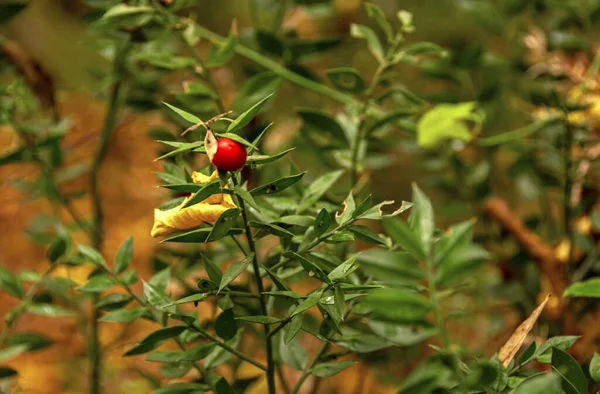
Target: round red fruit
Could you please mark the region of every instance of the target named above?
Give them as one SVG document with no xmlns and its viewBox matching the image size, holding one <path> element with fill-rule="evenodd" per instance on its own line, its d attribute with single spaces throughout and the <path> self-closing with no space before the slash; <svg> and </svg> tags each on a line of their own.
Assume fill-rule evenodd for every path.
<svg viewBox="0 0 600 394">
<path fill-rule="evenodd" d="M 244 146 L 236 141 L 228 138 L 220 138 L 217 143 L 217 148 L 215 153 L 212 158 L 212 164 L 216 166 L 218 170 L 231 171 L 235 171 L 240 169 L 245 165 L 247 158 L 247 152 Z"/>
</svg>

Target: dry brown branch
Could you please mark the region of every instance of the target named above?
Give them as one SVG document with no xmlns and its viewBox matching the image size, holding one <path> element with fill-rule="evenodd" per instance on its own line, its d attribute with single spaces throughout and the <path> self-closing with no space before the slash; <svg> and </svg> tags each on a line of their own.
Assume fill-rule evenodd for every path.
<svg viewBox="0 0 600 394">
<path fill-rule="evenodd" d="M 59 119 L 55 93 L 55 86 L 53 80 L 50 76 L 37 61 L 23 50 L 16 42 L 0 36 L 0 52 L 14 65 L 38 98 L 43 107 L 51 109 L 55 120 Z"/>
<path fill-rule="evenodd" d="M 566 282 L 554 253 L 554 249 L 543 241 L 542 238 L 527 228 L 520 219 L 509 207 L 505 200 L 498 198 L 492 198 L 485 203 L 483 207 L 483 211 L 502 226 L 503 228 L 516 238 L 517 240 L 538 263 L 543 273 L 549 280 L 552 286 L 554 294 L 561 298 L 566 286 Z"/>
</svg>

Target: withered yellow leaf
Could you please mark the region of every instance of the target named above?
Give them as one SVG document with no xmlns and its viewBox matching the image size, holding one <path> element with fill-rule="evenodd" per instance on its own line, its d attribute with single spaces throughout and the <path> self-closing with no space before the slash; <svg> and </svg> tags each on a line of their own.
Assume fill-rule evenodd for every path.
<svg viewBox="0 0 600 394">
<path fill-rule="evenodd" d="M 237 207 L 229 194 L 218 194 L 212 195 L 203 201 L 186 208 L 182 208 L 191 197 L 187 197 L 179 206 L 171 209 L 165 210 L 154 209 L 154 223 L 151 232 L 152 237 L 164 236 L 177 230 L 182 230 L 196 227 L 204 223 L 213 223 L 219 218 L 221 214 L 229 209 Z M 192 172 L 192 179 L 194 183 L 205 184 L 219 177 L 216 171 L 210 177 L 197 172 Z"/>
<path fill-rule="evenodd" d="M 514 332 L 499 352 L 499 359 L 502 365 L 506 368 L 514 357 L 521 347 L 525 339 L 535 324 L 551 296 L 549 293 L 544 300 Z"/>
</svg>

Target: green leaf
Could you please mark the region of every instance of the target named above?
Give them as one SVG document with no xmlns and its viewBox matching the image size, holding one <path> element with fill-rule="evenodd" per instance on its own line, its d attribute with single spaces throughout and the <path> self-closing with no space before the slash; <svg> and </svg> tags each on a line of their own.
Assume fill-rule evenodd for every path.
<svg viewBox="0 0 600 394">
<path fill-rule="evenodd" d="M 403 220 L 389 219 L 383 219 L 383 226 L 386 232 L 393 240 L 396 243 L 416 259 L 419 260 L 423 258 L 425 254 L 421 245 L 420 241 L 415 233 Z"/>
<path fill-rule="evenodd" d="M 347 229 L 354 234 L 355 238 L 361 241 L 369 244 L 380 245 L 385 245 L 384 240 L 375 232 L 370 228 L 366 226 L 360 225 L 353 225 Z"/>
<path fill-rule="evenodd" d="M 269 223 L 263 223 L 252 221 L 248 223 L 251 227 L 263 230 L 267 233 L 274 235 L 281 238 L 284 237 L 290 237 L 288 238 L 294 237 L 294 234 L 287 230 L 279 226 Z"/>
<path fill-rule="evenodd" d="M 341 67 L 332 69 L 326 71 L 326 74 L 330 81 L 336 88 L 340 90 L 358 93 L 364 91 L 365 87 L 364 81 L 359 73 L 356 69 L 348 67 Z"/>
<path fill-rule="evenodd" d="M 166 291 L 171 275 L 170 268 L 168 267 L 159 271 L 152 276 L 148 282 L 151 286 L 161 291 Z"/>
<path fill-rule="evenodd" d="M 35 351 L 43 349 L 48 347 L 52 345 L 53 341 L 46 337 L 36 333 L 30 332 L 24 332 L 11 335 L 7 340 L 6 343 L 9 346 L 14 346 L 23 345 L 27 347 L 27 351 Z"/>
<path fill-rule="evenodd" d="M 156 142 L 158 142 L 167 144 L 178 148 L 165 154 L 153 160 L 157 161 L 161 160 L 184 153 L 201 148 L 205 152 L 203 145 L 205 144 L 203 140 L 190 143 L 182 143 L 178 142 L 174 146 L 175 142 L 169 141 L 164 141 L 160 140 Z M 162 179 L 166 182 L 173 183 L 181 183 L 180 179 L 175 177 L 174 179 L 172 178 L 163 179 L 163 176 L 158 175 L 162 173 L 155 173 Z"/>
<path fill-rule="evenodd" d="M 0 266 L 0 289 L 15 297 L 19 298 L 23 298 L 24 292 L 22 286 L 17 277 L 5 268 Z"/>
<path fill-rule="evenodd" d="M 434 264 L 437 266 L 448 257 L 448 256 L 455 248 L 463 246 L 468 242 L 472 240 L 473 232 L 474 220 L 469 220 L 457 224 L 450 227 L 436 245 L 436 250 L 434 260 Z"/>
<path fill-rule="evenodd" d="M 114 293 L 108 295 L 103 298 L 96 304 L 96 308 L 108 311 L 122 308 L 129 304 L 133 300 L 130 296 L 123 294 Z"/>
<path fill-rule="evenodd" d="M 332 283 L 328 277 L 321 268 L 319 268 L 316 264 L 309 260 L 299 254 L 293 252 L 290 254 L 299 260 L 303 268 L 311 277 L 316 276 L 320 280 L 325 283 Z"/>
<path fill-rule="evenodd" d="M 228 285 L 241 274 L 246 271 L 250 264 L 250 262 L 253 258 L 252 254 L 246 257 L 243 261 L 235 263 L 229 266 L 225 271 L 220 282 L 218 292 L 219 292 Z"/>
<path fill-rule="evenodd" d="M 165 102 L 162 103 L 165 105 L 180 116 L 180 117 L 189 122 L 193 124 L 197 124 L 202 123 L 202 120 L 194 115 L 189 113 L 188 112 L 178 108 Z"/>
<path fill-rule="evenodd" d="M 275 273 L 265 266 L 261 267 L 263 268 L 273 282 L 277 287 L 277 288 L 288 291 L 290 290 L 289 286 L 278 277 Z"/>
<path fill-rule="evenodd" d="M 470 244 L 453 250 L 440 264 L 436 276 L 436 282 L 438 285 L 445 286 L 449 285 L 458 280 L 465 277 L 482 263 L 486 261 L 490 258 L 490 254 L 483 248 L 478 245 Z"/>
<path fill-rule="evenodd" d="M 209 236 L 213 228 L 200 228 L 200 229 L 179 233 L 170 237 L 164 239 L 160 243 L 167 242 L 194 243 L 200 243 L 214 241 L 213 239 L 209 239 Z M 242 234 L 244 229 L 236 228 L 232 228 L 228 230 L 227 236 L 232 235 Z"/>
<path fill-rule="evenodd" d="M 286 345 L 288 344 L 298 335 L 302 328 L 303 318 L 303 314 L 298 314 L 291 319 L 290 323 L 285 326 L 283 330 L 284 330 L 283 340 Z"/>
<path fill-rule="evenodd" d="M 557 394 L 563 392 L 560 389 L 560 377 L 555 374 L 541 374 L 525 380 L 513 391 L 513 394 Z"/>
<path fill-rule="evenodd" d="M 569 297 L 587 297 L 600 298 L 600 278 L 597 277 L 574 283 L 567 288 L 564 293 L 564 296 Z"/>
<path fill-rule="evenodd" d="M 374 206 L 367 210 L 364 214 L 358 215 L 355 217 L 357 218 L 375 220 L 381 220 L 385 218 L 389 218 L 394 217 L 405 211 L 413 206 L 413 204 L 405 201 L 403 201 L 400 207 L 394 211 L 390 213 L 383 213 L 383 207 L 394 204 L 394 201 L 384 201 Z"/>
<path fill-rule="evenodd" d="M 206 64 L 209 68 L 222 66 L 231 60 L 236 52 L 236 47 L 238 40 L 235 34 L 230 33 L 225 41 L 221 44 L 214 44 L 210 46 Z"/>
<path fill-rule="evenodd" d="M 59 260 L 63 256 L 64 256 L 68 248 L 68 244 L 66 240 L 62 238 L 57 238 L 49 247 L 46 252 L 46 257 L 50 263 L 54 263 Z M 0 278 L 1 276 L 3 274 L 0 274 Z"/>
<path fill-rule="evenodd" d="M 20 0 L 9 0 L 4 2 L 4 4 L 0 4 L 0 24 L 5 24 L 9 22 L 13 18 L 26 8 L 28 4 L 26 1 Z"/>
<path fill-rule="evenodd" d="M 337 285 L 334 289 L 334 306 L 337 310 L 337 315 L 341 316 L 341 320 L 343 320 L 345 304 L 345 296 L 343 290 L 338 286 Z"/>
<path fill-rule="evenodd" d="M 368 16 L 374 19 L 385 34 L 387 40 L 390 44 L 394 38 L 392 27 L 390 23 L 386 19 L 385 14 L 381 8 L 371 3 L 366 2 L 364 5 Z"/>
<path fill-rule="evenodd" d="M 132 308 L 130 309 L 121 309 L 112 311 L 103 316 L 98 320 L 105 322 L 113 322 L 126 323 L 131 322 L 147 314 L 145 308 Z"/>
<path fill-rule="evenodd" d="M 234 188 L 234 193 L 243 200 L 249 205 L 253 208 L 260 212 L 260 209 L 256 202 L 252 196 L 252 194 L 238 185 L 237 184 Z"/>
<path fill-rule="evenodd" d="M 13 369 L 8 367 L 0 367 L 0 379 L 2 379 L 15 376 L 17 373 L 18 372 Z M 3 23 L 2 19 L 0 18 L 0 23 Z M 0 17 L 2 14 L 0 11 L 0 13 Z"/>
<path fill-rule="evenodd" d="M 211 281 L 215 282 L 216 283 L 220 283 L 222 278 L 222 273 L 219 267 L 211 260 L 205 255 L 207 254 L 203 254 L 202 257 L 204 264 L 205 269 Z"/>
<path fill-rule="evenodd" d="M 343 209 L 341 212 L 337 212 L 335 216 L 336 222 L 341 225 L 346 223 L 353 218 L 354 212 L 356 207 L 352 192 L 351 191 L 343 203 Z"/>
<path fill-rule="evenodd" d="M 13 345 L 0 350 L 0 362 L 4 362 L 8 360 L 18 356 L 26 352 L 28 349 L 27 345 Z"/>
<path fill-rule="evenodd" d="M 344 362 L 332 363 L 322 363 L 318 364 L 311 369 L 311 374 L 317 377 L 324 378 L 328 377 L 333 376 L 345 369 L 349 368 L 357 362 L 355 361 L 342 361 Z"/>
<path fill-rule="evenodd" d="M 328 277 L 331 282 L 336 282 L 344 279 L 358 268 L 358 263 L 356 262 L 357 256 L 353 256 L 338 266 L 332 271 L 329 273 Z"/>
<path fill-rule="evenodd" d="M 251 195 L 254 197 L 273 194 L 280 192 L 288 188 L 296 183 L 300 181 L 305 174 L 304 172 L 298 174 L 289 176 L 283 177 L 271 182 L 264 185 L 258 187 L 250 191 Z"/>
<path fill-rule="evenodd" d="M 249 316 L 238 317 L 235 319 L 254 323 L 267 324 L 274 324 L 283 321 L 283 319 L 272 316 L 262 316 L 253 315 Z"/>
<path fill-rule="evenodd" d="M 114 269 L 116 274 L 119 274 L 125 271 L 129 266 L 132 260 L 133 256 L 133 238 L 131 235 L 120 247 L 115 257 L 114 264 Z"/>
<path fill-rule="evenodd" d="M 438 145 L 447 139 L 458 139 L 467 142 L 471 140 L 473 136 L 472 132 L 466 122 L 471 122 L 478 126 L 482 123 L 481 116 L 476 114 L 476 102 L 465 102 L 467 103 L 449 104 L 439 104 L 424 114 L 419 121 L 417 127 L 417 141 L 420 146 L 424 148 L 431 148 Z"/>
<path fill-rule="evenodd" d="M 221 191 L 221 186 L 219 180 L 215 179 L 206 184 L 199 190 L 195 194 L 194 193 L 181 209 L 186 208 L 201 202 L 205 200 L 209 197 Z"/>
<path fill-rule="evenodd" d="M 221 377 L 218 381 L 215 387 L 215 393 L 218 394 L 238 394 L 238 392 L 234 389 L 230 385 L 225 378 Z"/>
<path fill-rule="evenodd" d="M 312 216 L 304 215 L 288 215 L 290 216 L 285 216 L 277 218 L 275 222 L 303 227 L 309 227 L 311 226 L 316 222 Z"/>
<path fill-rule="evenodd" d="M 369 293 L 365 298 L 364 303 L 372 308 L 376 319 L 389 322 L 400 323 L 418 323 L 423 321 L 427 313 L 431 310 L 432 306 L 429 300 L 422 296 L 417 294 L 398 289 L 380 289 Z"/>
<path fill-rule="evenodd" d="M 168 305 L 173 303 L 173 300 L 161 289 L 153 285 L 148 282 L 142 281 L 143 285 L 144 298 L 148 301 L 148 303 L 156 308 L 170 308 L 168 312 L 175 313 L 175 307 L 165 307 Z"/>
<path fill-rule="evenodd" d="M 262 294 L 271 296 L 284 298 L 301 299 L 306 298 L 302 295 L 294 291 L 287 291 L 283 290 L 285 291 L 266 291 L 262 293 Z"/>
<path fill-rule="evenodd" d="M 594 353 L 594 355 L 590 363 L 589 369 L 589 373 L 591 377 L 594 381 L 599 382 L 600 380 L 600 354 L 598 353 Z"/>
<path fill-rule="evenodd" d="M 448 51 L 442 47 L 434 43 L 430 42 L 419 42 L 408 45 L 403 48 L 402 53 L 409 56 L 432 55 L 436 55 L 442 57 L 448 56 Z"/>
<path fill-rule="evenodd" d="M 360 264 L 362 270 L 368 275 L 387 284 L 400 285 L 414 284 L 423 278 L 424 274 L 419 267 L 419 261 L 409 253 L 405 252 L 392 252 L 384 249 L 376 248 L 371 248 L 358 255 L 357 259 Z"/>
<path fill-rule="evenodd" d="M 286 155 L 292 151 L 296 148 L 291 148 L 271 156 L 267 155 L 258 155 L 248 156 L 247 161 L 248 164 L 256 165 L 260 165 L 277 161 L 278 160 Z"/>
<path fill-rule="evenodd" d="M 205 368 L 209 370 L 218 366 L 232 358 L 232 354 L 223 348 L 219 346 L 214 349 L 206 358 L 205 363 Z M 241 340 L 241 335 L 242 331 L 239 330 L 236 337 L 226 342 L 226 344 L 232 347 L 232 348 L 237 349 Z"/>
<path fill-rule="evenodd" d="M 102 267 L 108 270 L 108 268 L 101 254 L 95 249 L 87 245 L 79 244 L 78 247 L 79 252 L 86 258 L 86 260 L 97 266 Z"/>
<path fill-rule="evenodd" d="M 299 341 L 293 340 L 286 344 L 282 336 L 280 340 L 279 353 L 282 361 L 287 365 L 294 369 L 301 371 L 307 366 L 308 362 L 308 355 L 306 351 Z"/>
<path fill-rule="evenodd" d="M 222 213 L 218 218 L 213 226 L 211 231 L 208 237 L 208 240 L 212 241 L 220 239 L 226 236 L 229 232 L 229 231 L 235 223 L 235 221 L 239 216 L 241 211 L 237 208 L 232 208 Z"/>
<path fill-rule="evenodd" d="M 554 371 L 562 377 L 562 387 L 567 394 L 588 394 L 587 384 L 584 372 L 582 370 L 575 359 L 567 353 L 560 349 L 554 348 L 552 352 L 552 367 Z"/>
<path fill-rule="evenodd" d="M 26 312 L 40 316 L 51 317 L 65 317 L 76 316 L 77 314 L 73 311 L 55 305 L 47 304 L 31 304 L 26 307 Z"/>
<path fill-rule="evenodd" d="M 554 347 L 564 351 L 572 346 L 579 338 L 579 336 L 555 336 L 545 341 L 537 350 L 534 356 L 537 361 L 543 363 L 550 363 Z"/>
<path fill-rule="evenodd" d="M 265 97 L 268 95 L 278 91 L 281 85 L 282 78 L 276 74 L 270 71 L 264 71 L 256 74 L 245 80 L 234 99 L 232 106 L 232 108 L 235 113 L 239 113 L 261 101 Z M 256 141 L 255 145 L 259 143 Z"/>
<path fill-rule="evenodd" d="M 358 24 L 352 24 L 350 28 L 350 35 L 355 38 L 365 39 L 367 43 L 367 47 L 376 59 L 381 63 L 384 59 L 384 52 L 383 48 L 379 39 L 375 33 L 372 29 L 366 26 Z"/>
<path fill-rule="evenodd" d="M 185 94 L 191 96 L 200 98 L 207 97 L 213 99 L 217 99 L 219 96 L 214 90 L 202 83 L 197 82 L 185 81 L 183 84 Z"/>
<path fill-rule="evenodd" d="M 414 204 L 411 217 L 411 224 L 414 224 L 415 230 L 420 238 L 420 244 L 426 256 L 428 254 L 431 248 L 435 226 L 433 209 L 430 201 L 426 195 L 422 192 L 418 186 L 414 183 L 413 188 L 413 204 Z"/>
<path fill-rule="evenodd" d="M 269 98 L 274 94 L 270 92 L 270 94 L 246 111 L 239 116 L 231 123 L 227 129 L 227 133 L 232 133 L 236 132 L 240 130 L 248 124 L 266 103 Z"/>
<path fill-rule="evenodd" d="M 152 394 L 183 394 L 198 393 L 202 393 L 209 390 L 210 388 L 208 385 L 200 383 L 175 383 L 170 385 L 156 389 L 157 390 L 152 391 Z"/>
<path fill-rule="evenodd" d="M 119 17 L 126 15 L 146 13 L 150 13 L 154 12 L 154 8 L 147 6 L 134 6 L 123 4 L 119 4 L 110 8 L 103 16 L 104 19 Z"/>
<path fill-rule="evenodd" d="M 198 293 L 197 294 L 193 294 L 168 304 L 164 305 L 162 308 L 170 307 L 170 306 L 193 302 L 200 302 L 207 298 L 206 294 Z"/>
<path fill-rule="evenodd" d="M 96 275 L 91 278 L 84 284 L 78 287 L 78 291 L 86 293 L 94 293 L 103 292 L 108 290 L 112 288 L 115 284 L 115 282 L 113 278 L 107 275 L 101 274 L 103 275 Z"/>
<path fill-rule="evenodd" d="M 126 352 L 123 356 L 127 357 L 135 355 L 143 354 L 153 350 L 159 346 L 168 339 L 176 337 L 188 329 L 184 326 L 173 326 L 160 329 L 150 334 L 141 341 L 140 341 L 138 345 Z"/>
<path fill-rule="evenodd" d="M 258 150 L 258 147 L 257 147 L 242 137 L 236 134 L 232 133 L 218 133 L 214 134 L 218 137 L 223 138 L 228 138 L 240 143 L 241 144 L 250 148 L 254 150 Z"/>
<path fill-rule="evenodd" d="M 229 340 L 235 337 L 238 330 L 236 320 L 235 322 L 233 307 L 225 310 L 220 314 L 219 314 L 215 320 L 215 331 L 217 335 L 225 340 Z"/>
<path fill-rule="evenodd" d="M 337 145 L 343 146 L 347 146 L 348 144 L 347 138 L 343 128 L 335 119 L 323 111 L 309 108 L 303 108 L 296 111 L 303 121 L 303 131 L 311 131 L 320 135 L 325 134 L 331 136 L 332 140 L 338 143 Z"/>
<path fill-rule="evenodd" d="M 291 316 L 295 316 L 315 306 L 319 301 L 322 295 L 322 290 L 317 290 L 311 294 L 304 300 L 293 309 Z"/>
<path fill-rule="evenodd" d="M 319 238 L 328 230 L 331 225 L 331 215 L 327 210 L 323 208 L 316 217 L 314 225 L 314 233 L 317 238 Z"/>
<path fill-rule="evenodd" d="M 307 209 L 317 202 L 326 192 L 330 190 L 332 186 L 336 183 L 343 173 L 343 170 L 338 170 L 326 174 L 320 177 L 310 184 L 306 190 L 297 210 L 298 214 Z"/>
</svg>

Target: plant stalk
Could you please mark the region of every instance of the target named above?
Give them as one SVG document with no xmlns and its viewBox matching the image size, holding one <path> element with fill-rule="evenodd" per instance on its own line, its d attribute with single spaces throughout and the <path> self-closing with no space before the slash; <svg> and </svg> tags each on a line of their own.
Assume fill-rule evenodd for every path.
<svg viewBox="0 0 600 394">
<path fill-rule="evenodd" d="M 268 315 L 268 311 L 264 294 L 264 288 L 260 272 L 260 265 L 259 265 L 256 251 L 256 247 L 249 224 L 247 209 L 244 200 L 238 196 L 237 198 L 239 206 L 241 210 L 248 245 L 252 254 L 252 262 L 255 280 L 260 295 L 259 302 L 262 315 L 266 316 Z M 268 324 L 264 324 L 263 327 L 265 338 L 265 348 L 267 356 L 267 379 L 269 394 L 276 394 L 275 381 L 275 366 L 272 345 L 272 339 L 270 335 L 270 328 Z M 235 187 L 238 183 L 234 173 L 231 178 Z"/>
</svg>

